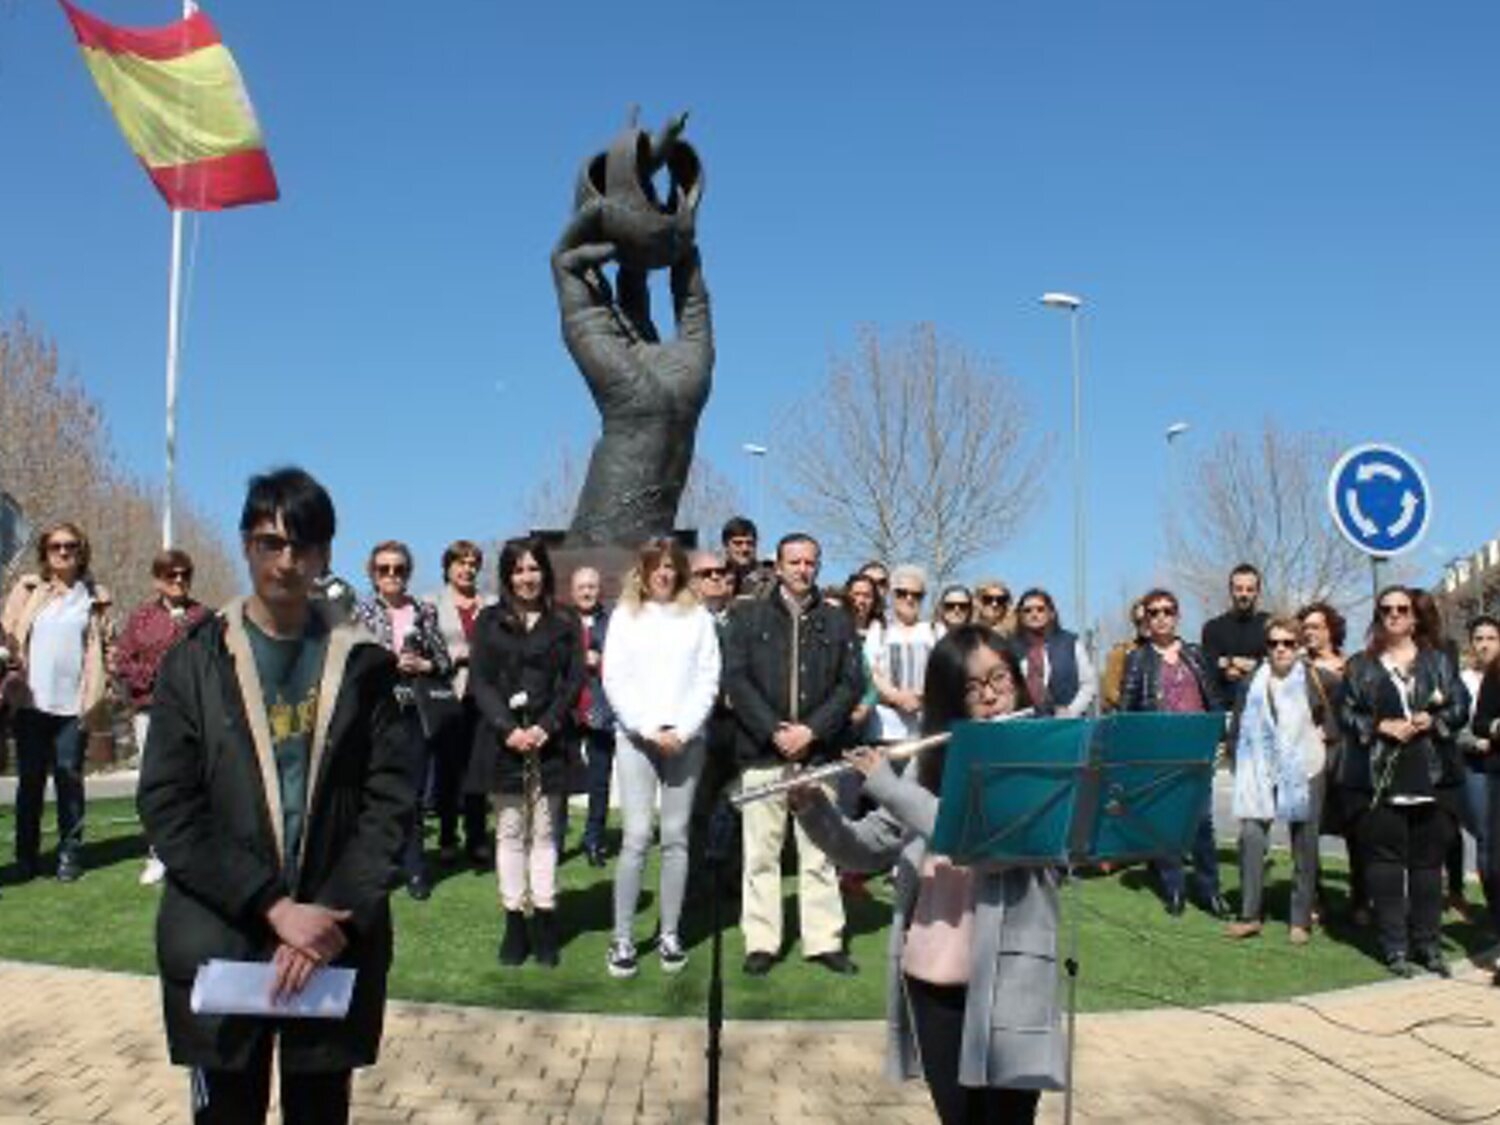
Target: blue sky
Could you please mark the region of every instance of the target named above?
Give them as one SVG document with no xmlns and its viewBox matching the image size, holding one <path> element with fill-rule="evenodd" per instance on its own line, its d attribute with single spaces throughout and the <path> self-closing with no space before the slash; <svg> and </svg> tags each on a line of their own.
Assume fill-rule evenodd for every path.
<svg viewBox="0 0 1500 1125">
<path fill-rule="evenodd" d="M 605 145 L 634 101 L 651 123 L 684 106 L 709 173 L 700 233 L 715 307 L 719 362 L 699 447 L 753 499 L 755 480 L 740 443 L 765 440 L 778 412 L 812 387 L 865 322 L 893 331 L 924 320 L 1015 376 L 1064 455 L 1069 413 L 1066 321 L 1036 302 L 1045 289 L 1084 296 L 1094 605 L 1150 578 L 1166 462 L 1163 427 L 1186 418 L 1189 448 L 1266 418 L 1405 446 L 1424 461 L 1436 498 L 1424 569 L 1495 534 L 1494 344 L 1488 315 L 1500 292 L 1498 9 L 1493 4 L 1136 2 L 811 5 L 292 5 L 220 2 L 208 6 L 246 75 L 283 187 L 282 203 L 203 218 L 190 312 L 181 418 L 181 487 L 231 527 L 247 475 L 274 462 L 301 461 L 329 482 L 341 512 L 338 562 L 349 572 L 377 538 L 409 539 L 430 582 L 444 541 L 519 531 L 523 496 L 562 442 L 583 449 L 596 418 L 559 340 L 547 263 L 581 159 Z M 54 3 L 22 0 L 0 6 L 0 143 L 9 171 L 0 216 L 0 309 L 26 311 L 53 333 L 82 380 L 106 405 L 117 446 L 128 465 L 159 478 L 168 217 L 95 92 Z M 1070 590 L 1071 501 L 1065 455 L 1039 516 L 983 570 Z M 170 0 L 93 0 L 91 11 L 122 24 L 167 23 L 178 9 Z M 773 502 L 766 531 L 786 530 L 786 514 Z"/>
</svg>

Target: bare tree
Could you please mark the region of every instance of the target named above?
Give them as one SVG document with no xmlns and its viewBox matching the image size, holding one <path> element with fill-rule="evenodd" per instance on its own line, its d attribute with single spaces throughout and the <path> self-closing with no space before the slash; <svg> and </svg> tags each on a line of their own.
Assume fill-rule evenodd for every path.
<svg viewBox="0 0 1500 1125">
<path fill-rule="evenodd" d="M 679 507 L 677 521 L 678 527 L 699 529 L 705 540 L 716 537 L 718 530 L 729 517 L 742 510 L 741 500 L 733 483 L 701 453 L 693 459 Z M 569 525 L 587 470 L 587 457 L 580 455 L 569 445 L 560 448 L 556 462 L 550 472 L 538 482 L 524 503 L 523 515 L 531 528 L 564 528 Z"/>
<path fill-rule="evenodd" d="M 1193 461 L 1176 494 L 1167 522 L 1174 577 L 1188 594 L 1195 596 L 1208 608 L 1224 603 L 1228 571 L 1239 562 L 1250 562 L 1262 571 L 1266 605 L 1290 611 L 1312 600 L 1325 599 L 1347 608 L 1370 598 L 1369 562 L 1339 534 L 1327 509 L 1326 478 L 1344 446 L 1335 436 L 1319 432 L 1286 430 L 1268 419 L 1257 433 L 1224 433 Z"/>
<path fill-rule="evenodd" d="M 1035 433 L 1018 384 L 924 323 L 893 342 L 866 326 L 854 357 L 836 357 L 826 380 L 813 395 L 793 406 L 779 426 L 776 445 L 790 486 L 782 498 L 839 556 L 922 561 L 938 583 L 950 579 L 964 563 L 1009 541 L 1040 498 L 1040 483 L 1051 442 Z"/>
<path fill-rule="evenodd" d="M 22 317 L 0 321 L 0 484 L 17 499 L 35 531 L 63 518 L 79 523 L 89 535 L 93 548 L 92 569 L 99 580 L 109 587 L 122 614 L 151 592 L 150 562 L 159 545 L 160 503 L 153 488 L 122 470 L 112 450 L 101 408 L 76 381 L 61 374 L 57 346 Z M 183 505 L 178 541 L 195 559 L 195 594 L 211 605 L 225 600 L 239 588 L 239 568 L 226 538 L 190 505 Z M 6 579 L 35 565 L 35 554 L 27 549 L 14 562 Z"/>
</svg>

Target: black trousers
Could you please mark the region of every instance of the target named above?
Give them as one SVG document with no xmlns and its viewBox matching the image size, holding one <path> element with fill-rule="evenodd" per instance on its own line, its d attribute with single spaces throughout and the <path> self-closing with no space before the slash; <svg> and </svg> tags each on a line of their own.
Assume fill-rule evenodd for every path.
<svg viewBox="0 0 1500 1125">
<path fill-rule="evenodd" d="M 1410 805 L 1377 804 L 1362 815 L 1356 825 L 1357 840 L 1366 860 L 1366 879 L 1373 906 L 1381 948 L 1387 958 L 1437 950 L 1442 907 L 1444 857 L 1458 826 L 1455 815 L 1436 801 Z"/>
<path fill-rule="evenodd" d="M 938 986 L 909 977 L 905 979 L 925 1079 L 942 1125 L 1030 1125 L 1035 1121 L 1041 1091 L 963 1086 L 958 1081 L 966 991 L 964 986 Z"/>
<path fill-rule="evenodd" d="M 464 793 L 464 783 L 478 723 L 478 712 L 472 701 L 465 698 L 461 719 L 449 723 L 440 734 L 436 764 L 436 801 L 439 819 L 439 846 L 445 848 L 457 846 L 461 814 L 465 846 L 471 856 L 493 844 L 487 826 L 487 799 L 485 795 Z"/>
<path fill-rule="evenodd" d="M 194 1125 L 265 1125 L 270 1099 L 271 1064 L 277 1038 L 267 1034 L 252 1057 L 249 1068 L 244 1071 L 231 1071 L 196 1069 L 192 1070 L 192 1104 Z M 281 1112 L 284 1125 L 342 1125 L 349 1121 L 352 1070 L 330 1072 L 290 1074 L 283 1071 L 280 1076 Z"/>
</svg>

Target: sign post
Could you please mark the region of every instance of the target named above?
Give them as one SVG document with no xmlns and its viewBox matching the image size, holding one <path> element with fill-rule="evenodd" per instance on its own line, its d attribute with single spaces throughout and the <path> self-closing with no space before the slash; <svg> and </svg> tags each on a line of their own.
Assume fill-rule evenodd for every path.
<svg viewBox="0 0 1500 1125">
<path fill-rule="evenodd" d="M 1388 559 L 1411 550 L 1423 539 L 1431 520 L 1432 494 L 1420 462 L 1397 447 L 1371 442 L 1348 449 L 1334 465 L 1328 480 L 1328 502 L 1334 523 L 1346 540 L 1371 559 L 1373 594 L 1378 595 L 1381 580 L 1379 567 Z"/>
</svg>

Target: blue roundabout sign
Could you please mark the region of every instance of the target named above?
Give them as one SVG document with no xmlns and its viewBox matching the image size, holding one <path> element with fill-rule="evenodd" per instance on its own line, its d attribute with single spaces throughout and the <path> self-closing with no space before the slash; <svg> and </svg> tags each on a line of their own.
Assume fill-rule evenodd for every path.
<svg viewBox="0 0 1500 1125">
<path fill-rule="evenodd" d="M 1432 497 L 1424 470 L 1414 458 L 1396 447 L 1380 444 L 1365 444 L 1346 451 L 1335 464 L 1328 480 L 1328 500 L 1334 522 L 1346 539 L 1359 550 L 1377 558 L 1396 556 L 1418 545 L 1430 525 Z"/>
</svg>

